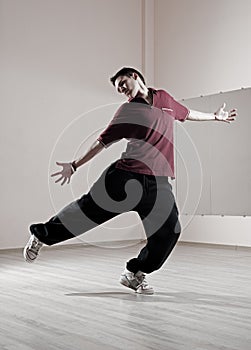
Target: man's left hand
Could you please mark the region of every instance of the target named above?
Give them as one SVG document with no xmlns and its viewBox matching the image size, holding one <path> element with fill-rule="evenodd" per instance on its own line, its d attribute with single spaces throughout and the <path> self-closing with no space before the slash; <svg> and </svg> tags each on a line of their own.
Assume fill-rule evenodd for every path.
<svg viewBox="0 0 251 350">
<path fill-rule="evenodd" d="M 237 116 L 237 109 L 233 109 L 228 112 L 229 111 L 225 111 L 226 104 L 224 102 L 223 105 L 213 114 L 215 114 L 215 118 L 218 122 L 219 121 L 230 123 L 233 121 L 235 121 Z"/>
</svg>

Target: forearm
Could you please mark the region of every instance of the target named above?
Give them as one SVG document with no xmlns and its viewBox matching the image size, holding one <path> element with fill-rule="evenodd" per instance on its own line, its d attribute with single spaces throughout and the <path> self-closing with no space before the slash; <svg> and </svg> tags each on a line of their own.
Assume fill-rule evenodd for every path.
<svg viewBox="0 0 251 350">
<path fill-rule="evenodd" d="M 86 163 L 99 153 L 104 147 L 100 142 L 96 140 L 92 145 L 91 147 L 86 154 L 79 158 L 80 159 L 74 160 L 73 165 L 76 169 L 82 165 Z"/>
<path fill-rule="evenodd" d="M 196 121 L 214 121 L 216 120 L 215 115 L 215 113 L 206 113 L 194 110 L 190 110 L 189 115 L 187 118 L 187 120 Z"/>
</svg>

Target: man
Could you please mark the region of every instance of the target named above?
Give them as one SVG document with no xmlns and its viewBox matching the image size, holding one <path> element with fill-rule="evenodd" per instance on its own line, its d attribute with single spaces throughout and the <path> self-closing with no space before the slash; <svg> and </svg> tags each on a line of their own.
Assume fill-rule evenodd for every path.
<svg viewBox="0 0 251 350">
<path fill-rule="evenodd" d="M 45 223 L 34 224 L 30 226 L 31 236 L 24 250 L 24 256 L 27 262 L 35 261 L 43 244 L 52 245 L 79 235 L 99 225 L 121 213 L 133 210 L 139 214 L 146 232 L 147 242 L 137 257 L 129 260 L 123 273 L 120 278 L 120 283 L 142 294 L 154 294 L 153 288 L 148 285 L 145 276 L 150 273 L 159 269 L 166 260 L 177 243 L 181 230 L 178 217 L 178 211 L 168 178 L 174 176 L 173 127 L 175 119 L 182 122 L 186 120 L 199 121 L 220 121 L 229 123 L 234 120 L 237 114 L 235 108 L 229 112 L 225 111 L 225 104 L 214 113 L 206 113 L 190 110 L 173 99 L 166 91 L 147 88 L 144 78 L 140 72 L 133 68 L 122 68 L 110 79 L 118 92 L 124 94 L 129 100 L 119 108 L 111 122 L 84 156 L 69 163 L 57 163 L 63 169 L 51 175 L 60 177 L 55 181 L 62 184 L 68 183 L 77 169 L 113 143 L 125 137 L 128 141 L 126 151 L 122 154 L 121 158 L 109 166 L 94 184 L 88 193 L 68 205 L 55 216 Z"/>
</svg>

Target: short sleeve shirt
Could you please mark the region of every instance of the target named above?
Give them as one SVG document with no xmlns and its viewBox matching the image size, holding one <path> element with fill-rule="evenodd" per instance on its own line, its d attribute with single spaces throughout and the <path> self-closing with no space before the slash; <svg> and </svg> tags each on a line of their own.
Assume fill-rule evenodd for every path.
<svg viewBox="0 0 251 350">
<path fill-rule="evenodd" d="M 98 138 L 99 142 L 108 147 L 114 143 L 124 138 L 128 140 L 126 151 L 122 153 L 121 157 L 116 163 L 116 167 L 125 170 L 149 175 L 175 177 L 174 165 L 173 129 L 175 119 L 182 122 L 185 121 L 189 113 L 188 109 L 177 101 L 164 90 L 148 89 L 152 91 L 153 99 L 153 103 L 151 107 L 143 98 L 134 98 L 121 105 L 106 129 L 101 134 Z"/>
</svg>

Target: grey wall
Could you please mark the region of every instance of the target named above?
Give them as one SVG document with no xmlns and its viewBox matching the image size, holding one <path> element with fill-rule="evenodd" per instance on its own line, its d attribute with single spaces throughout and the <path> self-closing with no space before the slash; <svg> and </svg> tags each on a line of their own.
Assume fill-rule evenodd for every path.
<svg viewBox="0 0 251 350">
<path fill-rule="evenodd" d="M 178 202 L 183 214 L 228 215 L 251 215 L 251 140 L 250 136 L 251 124 L 251 89 L 249 88 L 190 99 L 182 101 L 189 108 L 206 112 L 215 111 L 225 101 L 228 109 L 237 108 L 239 116 L 236 122 L 230 124 L 217 122 L 194 122 L 188 121 L 182 124 L 178 124 L 176 130 L 177 193 Z"/>
<path fill-rule="evenodd" d="M 251 0 L 156 0 L 155 17 L 156 32 L 155 51 L 155 77 L 157 85 L 170 91 L 178 99 L 212 94 L 222 91 L 229 91 L 251 86 L 251 47 L 250 43 L 251 25 Z"/>
</svg>

